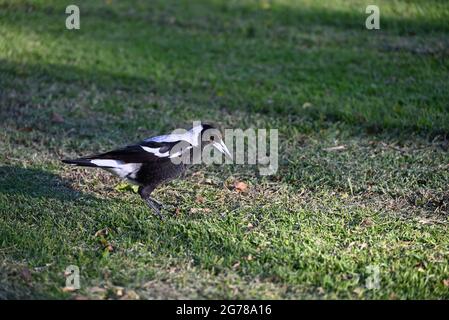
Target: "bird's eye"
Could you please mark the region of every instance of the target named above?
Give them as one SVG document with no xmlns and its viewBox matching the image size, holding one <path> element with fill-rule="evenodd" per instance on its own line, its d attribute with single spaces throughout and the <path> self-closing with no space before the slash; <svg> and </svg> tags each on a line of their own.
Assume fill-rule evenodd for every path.
<svg viewBox="0 0 449 320">
<path fill-rule="evenodd" d="M 210 141 L 214 141 L 215 139 L 214 135 L 213 137 L 212 135 L 210 138 Z"/>
</svg>

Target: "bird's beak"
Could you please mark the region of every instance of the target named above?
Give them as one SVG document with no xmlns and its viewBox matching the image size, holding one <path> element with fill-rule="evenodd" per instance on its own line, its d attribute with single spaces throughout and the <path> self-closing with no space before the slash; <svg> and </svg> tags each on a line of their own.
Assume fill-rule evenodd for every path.
<svg viewBox="0 0 449 320">
<path fill-rule="evenodd" d="M 223 140 L 218 141 L 220 142 L 213 142 L 212 145 L 219 151 L 224 154 L 232 160 L 232 156 L 227 147 L 224 143 Z"/>
</svg>

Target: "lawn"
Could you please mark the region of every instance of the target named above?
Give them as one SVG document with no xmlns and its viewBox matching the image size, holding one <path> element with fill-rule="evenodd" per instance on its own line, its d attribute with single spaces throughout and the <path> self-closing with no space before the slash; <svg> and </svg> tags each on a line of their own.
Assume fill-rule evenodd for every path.
<svg viewBox="0 0 449 320">
<path fill-rule="evenodd" d="M 81 30 L 65 29 L 65 7 L 74 2 L 38 0 L 0 0 L 0 299 L 28 298 L 171 299 L 185 298 L 342 299 L 449 299 L 449 2 L 441 0 L 376 0 L 381 12 L 381 30 L 365 30 L 366 6 L 374 1 L 302 0 L 77 1 L 81 12 Z M 272 176 L 260 176 L 254 165 L 195 166 L 185 178 L 159 188 L 154 195 L 173 209 L 164 221 L 155 218 L 133 190 L 105 172 L 64 166 L 59 159 L 103 151 L 190 124 L 195 120 L 212 121 L 226 128 L 275 128 L 279 130 L 279 170 Z M 71 264 L 80 267 L 80 290 L 66 291 L 64 271 Z M 379 268 L 379 286 L 374 288 L 364 285 L 373 277 L 373 268 Z M 244 182 L 249 188 L 243 193 L 233 187 L 236 181 Z"/>
</svg>

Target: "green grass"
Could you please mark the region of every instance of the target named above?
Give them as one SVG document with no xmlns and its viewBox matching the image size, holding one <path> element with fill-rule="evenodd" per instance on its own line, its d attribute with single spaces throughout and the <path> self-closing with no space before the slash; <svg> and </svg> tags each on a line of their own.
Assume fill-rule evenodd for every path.
<svg viewBox="0 0 449 320">
<path fill-rule="evenodd" d="M 376 299 L 449 298 L 449 159 L 449 4 L 445 1 L 376 1 L 381 10 L 381 31 L 365 31 L 365 8 L 371 1 L 254 0 L 236 1 L 80 1 L 81 31 L 65 30 L 65 1 L 0 1 L 0 298 L 121 298 L 120 290 L 127 298 L 351 298 Z M 58 159 L 110 149 L 154 134 L 165 133 L 198 119 L 217 122 L 228 128 L 279 128 L 280 137 L 280 169 L 274 176 L 260 177 L 255 168 L 242 166 L 196 167 L 185 180 L 175 181 L 156 190 L 156 197 L 178 210 L 163 222 L 155 219 L 134 192 L 114 188 L 121 182 L 104 172 L 63 166 Z M 64 269 L 71 264 L 81 268 L 81 290 L 64 293 Z M 380 267 L 380 289 L 371 290 L 365 288 L 369 265 Z M 231 187 L 236 180 L 248 183 L 248 193 L 238 193 Z M 329 146 L 345 145 L 344 151 L 325 151 Z M 106 236 L 95 235 L 101 229 L 108 229 Z"/>
</svg>

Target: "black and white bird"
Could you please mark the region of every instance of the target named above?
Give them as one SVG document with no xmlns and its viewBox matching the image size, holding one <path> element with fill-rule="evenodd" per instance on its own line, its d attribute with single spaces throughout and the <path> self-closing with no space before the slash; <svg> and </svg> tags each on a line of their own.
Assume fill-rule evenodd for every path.
<svg viewBox="0 0 449 320">
<path fill-rule="evenodd" d="M 162 218 L 161 209 L 163 205 L 150 196 L 153 190 L 162 183 L 170 181 L 181 176 L 190 165 L 198 162 L 197 157 L 201 155 L 205 147 L 209 145 L 230 158 L 232 157 L 222 138 L 220 131 L 209 124 L 200 124 L 187 131 L 148 138 L 136 144 L 129 145 L 119 149 L 108 152 L 75 159 L 65 159 L 61 162 L 78 166 L 102 168 L 131 183 L 139 186 L 138 192 L 142 198 L 158 217 Z"/>
</svg>

